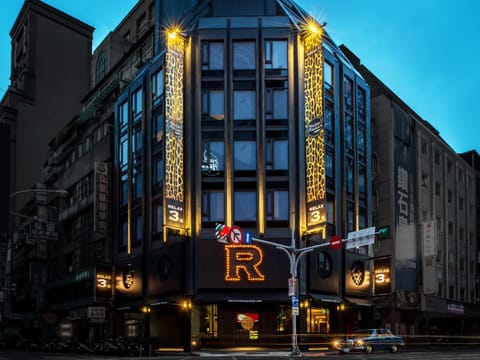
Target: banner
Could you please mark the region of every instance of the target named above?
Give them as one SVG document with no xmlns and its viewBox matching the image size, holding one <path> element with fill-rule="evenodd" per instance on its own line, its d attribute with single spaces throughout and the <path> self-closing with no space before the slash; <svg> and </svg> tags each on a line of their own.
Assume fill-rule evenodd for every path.
<svg viewBox="0 0 480 360">
<path fill-rule="evenodd" d="M 184 228 L 184 159 L 183 155 L 184 147 L 183 143 L 184 139 L 183 132 L 183 103 L 184 99 L 183 92 L 184 70 L 184 40 L 179 36 L 168 37 L 166 58 L 165 65 L 165 127 L 165 172 L 164 195 L 165 224 L 167 227 L 180 228 Z"/>
<path fill-rule="evenodd" d="M 307 35 L 305 39 L 304 76 L 305 120 L 305 153 L 306 207 L 307 231 L 320 231 L 326 224 L 326 191 L 325 168 L 324 128 L 323 109 L 323 64 L 322 37 L 322 30 Z"/>
</svg>

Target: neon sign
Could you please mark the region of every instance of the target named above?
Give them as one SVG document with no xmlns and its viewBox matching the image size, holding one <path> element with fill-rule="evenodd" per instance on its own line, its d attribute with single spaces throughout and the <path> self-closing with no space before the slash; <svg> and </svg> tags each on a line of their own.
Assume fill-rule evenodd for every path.
<svg viewBox="0 0 480 360">
<path fill-rule="evenodd" d="M 265 281 L 265 276 L 259 268 L 262 263 L 264 258 L 262 249 L 255 245 L 238 245 L 230 244 L 225 246 L 225 267 L 226 271 L 225 276 L 225 281 L 238 282 L 242 280 L 242 274 L 246 276 L 247 281 Z"/>
</svg>

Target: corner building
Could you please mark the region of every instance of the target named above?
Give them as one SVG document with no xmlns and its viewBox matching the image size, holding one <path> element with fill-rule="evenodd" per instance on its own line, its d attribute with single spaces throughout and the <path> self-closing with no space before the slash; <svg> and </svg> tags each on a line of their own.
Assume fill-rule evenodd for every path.
<svg viewBox="0 0 480 360">
<path fill-rule="evenodd" d="M 238 1 L 198 1 L 156 2 L 156 25 L 155 54 L 118 98 L 115 111 L 114 212 L 114 262 L 116 266 L 114 303 L 119 334 L 142 337 L 155 348 L 168 346 L 267 345 L 289 344 L 292 331 L 292 301 L 288 295 L 289 262 L 284 253 L 273 246 L 237 241 L 218 242 L 215 233 L 216 223 L 239 227 L 244 235 L 289 245 L 293 236 L 297 248 L 326 242 L 325 246 L 301 259 L 298 268 L 300 344 L 318 343 L 321 337 L 369 325 L 371 276 L 368 245 L 352 250 L 332 250 L 327 244 L 332 235 L 347 237 L 346 233 L 371 226 L 369 88 L 323 28 L 291 0 Z"/>
</svg>

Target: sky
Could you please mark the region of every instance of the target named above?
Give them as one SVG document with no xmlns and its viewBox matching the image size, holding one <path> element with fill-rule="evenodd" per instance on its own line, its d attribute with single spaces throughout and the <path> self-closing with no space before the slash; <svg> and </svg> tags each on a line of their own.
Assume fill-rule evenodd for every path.
<svg viewBox="0 0 480 360">
<path fill-rule="evenodd" d="M 452 149 L 459 153 L 474 149 L 480 153 L 480 114 L 476 111 L 480 103 L 480 43 L 478 39 L 479 27 L 477 18 L 480 11 L 480 1 L 475 0 L 296 0 L 298 4 L 320 22 L 327 22 L 326 30 L 337 45 L 344 44 L 360 58 L 361 62 L 423 119 L 429 122 Z M 93 43 L 94 49 L 121 20 L 135 4 L 137 0 L 47 0 L 43 1 L 77 18 L 95 28 Z M 5 92 L 9 84 L 10 64 L 10 31 L 24 0 L 1 1 L 0 40 L 0 95 Z"/>
</svg>

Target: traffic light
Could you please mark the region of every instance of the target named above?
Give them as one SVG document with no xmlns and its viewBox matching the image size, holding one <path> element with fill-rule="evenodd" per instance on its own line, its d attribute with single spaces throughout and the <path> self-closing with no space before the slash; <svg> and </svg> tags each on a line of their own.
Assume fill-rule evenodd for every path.
<svg viewBox="0 0 480 360">
<path fill-rule="evenodd" d="M 378 239 L 384 239 L 389 237 L 390 235 L 390 227 L 388 226 L 385 226 L 377 228 L 376 233 Z"/>
</svg>

